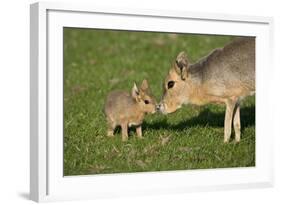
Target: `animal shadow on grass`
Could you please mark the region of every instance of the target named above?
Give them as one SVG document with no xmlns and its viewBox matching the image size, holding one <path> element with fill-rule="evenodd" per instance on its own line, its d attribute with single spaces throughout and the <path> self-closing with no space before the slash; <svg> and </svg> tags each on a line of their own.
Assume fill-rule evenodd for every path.
<svg viewBox="0 0 281 205">
<path fill-rule="evenodd" d="M 190 127 L 202 126 L 206 126 L 207 125 L 211 127 L 224 127 L 224 124 L 225 112 L 221 112 L 217 113 L 211 112 L 210 109 L 206 108 L 197 116 L 187 119 L 183 119 L 180 123 L 176 124 L 169 124 L 166 119 L 161 120 L 154 123 L 148 123 L 144 122 L 143 125 L 144 129 L 149 129 L 160 130 L 158 129 L 174 130 L 176 131 Z M 255 106 L 250 106 L 252 107 L 244 107 L 240 108 L 241 131 L 242 132 L 243 132 L 245 128 L 250 126 L 255 125 Z"/>
</svg>

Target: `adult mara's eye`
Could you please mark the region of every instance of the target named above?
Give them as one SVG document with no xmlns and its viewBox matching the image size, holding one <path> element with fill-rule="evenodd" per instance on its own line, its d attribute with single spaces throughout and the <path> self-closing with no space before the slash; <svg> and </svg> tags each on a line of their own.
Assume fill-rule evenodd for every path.
<svg viewBox="0 0 281 205">
<path fill-rule="evenodd" d="M 172 88 L 174 86 L 175 82 L 173 81 L 169 81 L 168 84 L 168 89 Z"/>
<path fill-rule="evenodd" d="M 149 101 L 148 100 L 144 100 L 145 104 L 149 104 Z"/>
</svg>

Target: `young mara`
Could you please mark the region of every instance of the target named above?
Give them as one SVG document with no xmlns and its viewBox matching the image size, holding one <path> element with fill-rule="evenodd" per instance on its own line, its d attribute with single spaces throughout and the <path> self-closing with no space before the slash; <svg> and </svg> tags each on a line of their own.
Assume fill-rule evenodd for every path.
<svg viewBox="0 0 281 205">
<path fill-rule="evenodd" d="M 140 139 L 142 136 L 142 130 L 141 126 L 146 113 L 155 113 L 157 104 L 155 99 L 151 93 L 148 83 L 145 79 L 141 85 L 140 90 L 135 83 L 132 89 L 131 94 L 127 92 L 123 91 L 114 91 L 108 94 L 105 105 L 105 111 L 108 127 L 108 136 L 114 136 L 114 130 L 117 126 L 121 126 L 122 132 L 122 140 L 125 141 L 128 139 L 128 127 L 135 126 L 136 128 L 137 135 Z"/>
</svg>

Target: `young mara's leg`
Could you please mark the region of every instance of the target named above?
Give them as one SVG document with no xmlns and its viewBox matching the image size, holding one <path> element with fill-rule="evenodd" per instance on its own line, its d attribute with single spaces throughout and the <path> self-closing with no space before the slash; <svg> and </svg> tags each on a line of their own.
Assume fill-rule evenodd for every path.
<svg viewBox="0 0 281 205">
<path fill-rule="evenodd" d="M 107 136 L 112 137 L 114 136 L 114 131 L 116 127 L 115 123 L 113 122 L 109 119 L 107 119 L 107 125 L 108 127 L 107 132 Z"/>
<path fill-rule="evenodd" d="M 234 113 L 233 124 L 235 132 L 235 141 L 238 142 L 240 141 L 241 130 L 240 115 L 240 105 L 238 102 L 235 108 Z"/>
<path fill-rule="evenodd" d="M 232 122 L 233 116 L 233 112 L 235 107 L 236 101 L 229 99 L 226 102 L 226 110 L 225 114 L 224 129 L 224 143 L 227 143 L 229 141 L 231 134 Z"/>
<path fill-rule="evenodd" d="M 122 141 L 127 141 L 128 139 L 128 127 L 127 123 L 123 123 L 121 126 L 122 130 Z"/>
<path fill-rule="evenodd" d="M 141 125 L 140 125 L 136 127 L 136 130 L 138 138 L 142 138 L 142 129 Z"/>
</svg>

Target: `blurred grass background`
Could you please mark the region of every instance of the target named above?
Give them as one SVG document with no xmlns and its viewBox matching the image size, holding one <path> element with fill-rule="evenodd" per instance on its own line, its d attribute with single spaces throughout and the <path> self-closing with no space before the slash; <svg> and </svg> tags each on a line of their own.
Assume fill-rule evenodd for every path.
<svg viewBox="0 0 281 205">
<path fill-rule="evenodd" d="M 108 92 L 115 89 L 130 91 L 134 82 L 140 84 L 143 79 L 147 79 L 157 100 L 161 98 L 163 81 L 169 69 L 177 54 L 181 51 L 186 51 L 191 63 L 206 55 L 215 48 L 223 46 L 232 40 L 232 36 L 197 35 L 118 31 L 88 29 L 64 28 L 64 142 L 64 175 L 80 175 L 106 173 L 191 169 L 238 167 L 255 166 L 255 97 L 250 97 L 243 101 L 241 112 L 242 136 L 239 145 L 232 142 L 228 144 L 223 143 L 224 106 L 210 105 L 199 107 L 191 105 L 183 107 L 175 113 L 166 116 L 159 114 L 147 116 L 143 125 L 144 140 L 136 139 L 135 129 L 131 130 L 128 142 L 121 142 L 120 128 L 113 139 L 106 137 L 106 123 L 103 111 L 104 102 Z"/>
</svg>

